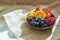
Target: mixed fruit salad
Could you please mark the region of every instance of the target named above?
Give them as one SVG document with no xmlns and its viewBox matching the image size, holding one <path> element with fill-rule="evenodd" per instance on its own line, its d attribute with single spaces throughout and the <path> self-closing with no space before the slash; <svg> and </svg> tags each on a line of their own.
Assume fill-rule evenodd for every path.
<svg viewBox="0 0 60 40">
<path fill-rule="evenodd" d="M 46 28 L 52 26 L 55 22 L 56 19 L 54 15 L 52 14 L 51 9 L 47 8 L 43 10 L 39 8 L 41 7 L 37 7 L 34 11 L 28 13 L 27 18 L 28 23 L 34 27 L 39 28 Z"/>
</svg>

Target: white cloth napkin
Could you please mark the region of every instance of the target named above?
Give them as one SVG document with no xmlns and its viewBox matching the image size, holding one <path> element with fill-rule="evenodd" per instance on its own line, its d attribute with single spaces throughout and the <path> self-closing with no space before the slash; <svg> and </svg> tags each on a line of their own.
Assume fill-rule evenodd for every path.
<svg viewBox="0 0 60 40">
<path fill-rule="evenodd" d="M 17 37 L 17 39 L 21 40 L 23 39 L 19 39 L 19 35 L 20 36 L 22 31 L 21 30 L 21 24 L 25 22 L 26 21 L 22 19 L 24 19 L 24 14 L 23 16 L 22 10 L 17 10 L 13 11 L 4 15 L 4 17 L 7 23 L 8 27 L 13 34 Z"/>
<path fill-rule="evenodd" d="M 54 26 L 52 30 L 51 35 L 48 34 L 51 34 L 47 31 L 43 32 L 44 31 L 37 31 L 33 29 L 32 31 L 32 28 L 27 27 L 31 25 L 25 25 L 23 23 L 27 24 L 26 23 L 26 17 L 27 13 L 25 14 L 24 15 L 21 9 L 20 10 L 16 10 L 8 13 L 4 15 L 3 15 L 5 19 L 9 29 L 10 29 L 10 30 L 15 36 L 18 40 L 42 40 L 40 39 L 44 40 L 47 39 L 45 40 L 50 40 L 55 30 L 56 26 L 58 23 L 60 17 L 59 15 Z M 22 28 L 22 23 L 24 26 L 23 27 L 23 31 L 22 29 L 21 26 Z M 20 36 L 23 35 L 23 37 Z M 49 37 L 46 36 L 50 35 L 49 36 Z M 24 28 L 25 26 L 25 30 Z M 45 35 L 45 33 L 46 33 L 46 34 Z"/>
</svg>

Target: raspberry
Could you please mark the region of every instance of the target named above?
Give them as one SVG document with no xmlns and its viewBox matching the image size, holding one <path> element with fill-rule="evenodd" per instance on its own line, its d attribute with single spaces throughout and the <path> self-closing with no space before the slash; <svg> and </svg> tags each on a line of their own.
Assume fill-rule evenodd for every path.
<svg viewBox="0 0 60 40">
<path fill-rule="evenodd" d="M 35 12 L 40 11 L 40 7 L 37 7 L 35 10 Z"/>
<path fill-rule="evenodd" d="M 46 24 L 50 26 L 54 24 L 56 19 L 55 17 L 51 17 L 46 19 Z"/>
<path fill-rule="evenodd" d="M 48 8 L 46 9 L 44 9 L 44 11 L 46 14 L 47 15 L 46 18 L 48 18 L 52 16 L 52 13 L 50 9 Z"/>
</svg>

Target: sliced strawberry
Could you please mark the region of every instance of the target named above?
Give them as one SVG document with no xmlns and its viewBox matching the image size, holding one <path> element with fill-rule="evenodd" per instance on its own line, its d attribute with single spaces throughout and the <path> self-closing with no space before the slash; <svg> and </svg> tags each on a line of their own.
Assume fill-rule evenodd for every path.
<svg viewBox="0 0 60 40">
<path fill-rule="evenodd" d="M 35 12 L 40 11 L 40 7 L 37 7 L 35 10 Z"/>
<path fill-rule="evenodd" d="M 56 19 L 55 17 L 51 17 L 46 19 L 46 24 L 50 26 L 54 24 Z"/>
<path fill-rule="evenodd" d="M 46 14 L 47 15 L 46 18 L 48 18 L 52 16 L 52 13 L 50 9 L 48 8 L 46 9 L 44 9 L 44 11 Z"/>
</svg>

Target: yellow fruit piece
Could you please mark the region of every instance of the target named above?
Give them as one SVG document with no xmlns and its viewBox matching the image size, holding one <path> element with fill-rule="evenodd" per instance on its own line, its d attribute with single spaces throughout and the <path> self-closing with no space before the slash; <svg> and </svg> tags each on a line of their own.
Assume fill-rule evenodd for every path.
<svg viewBox="0 0 60 40">
<path fill-rule="evenodd" d="M 37 11 L 35 15 L 37 17 L 44 19 L 46 17 L 46 13 L 43 11 Z"/>
<path fill-rule="evenodd" d="M 29 19 L 35 16 L 35 12 L 30 12 L 27 17 Z"/>
</svg>

